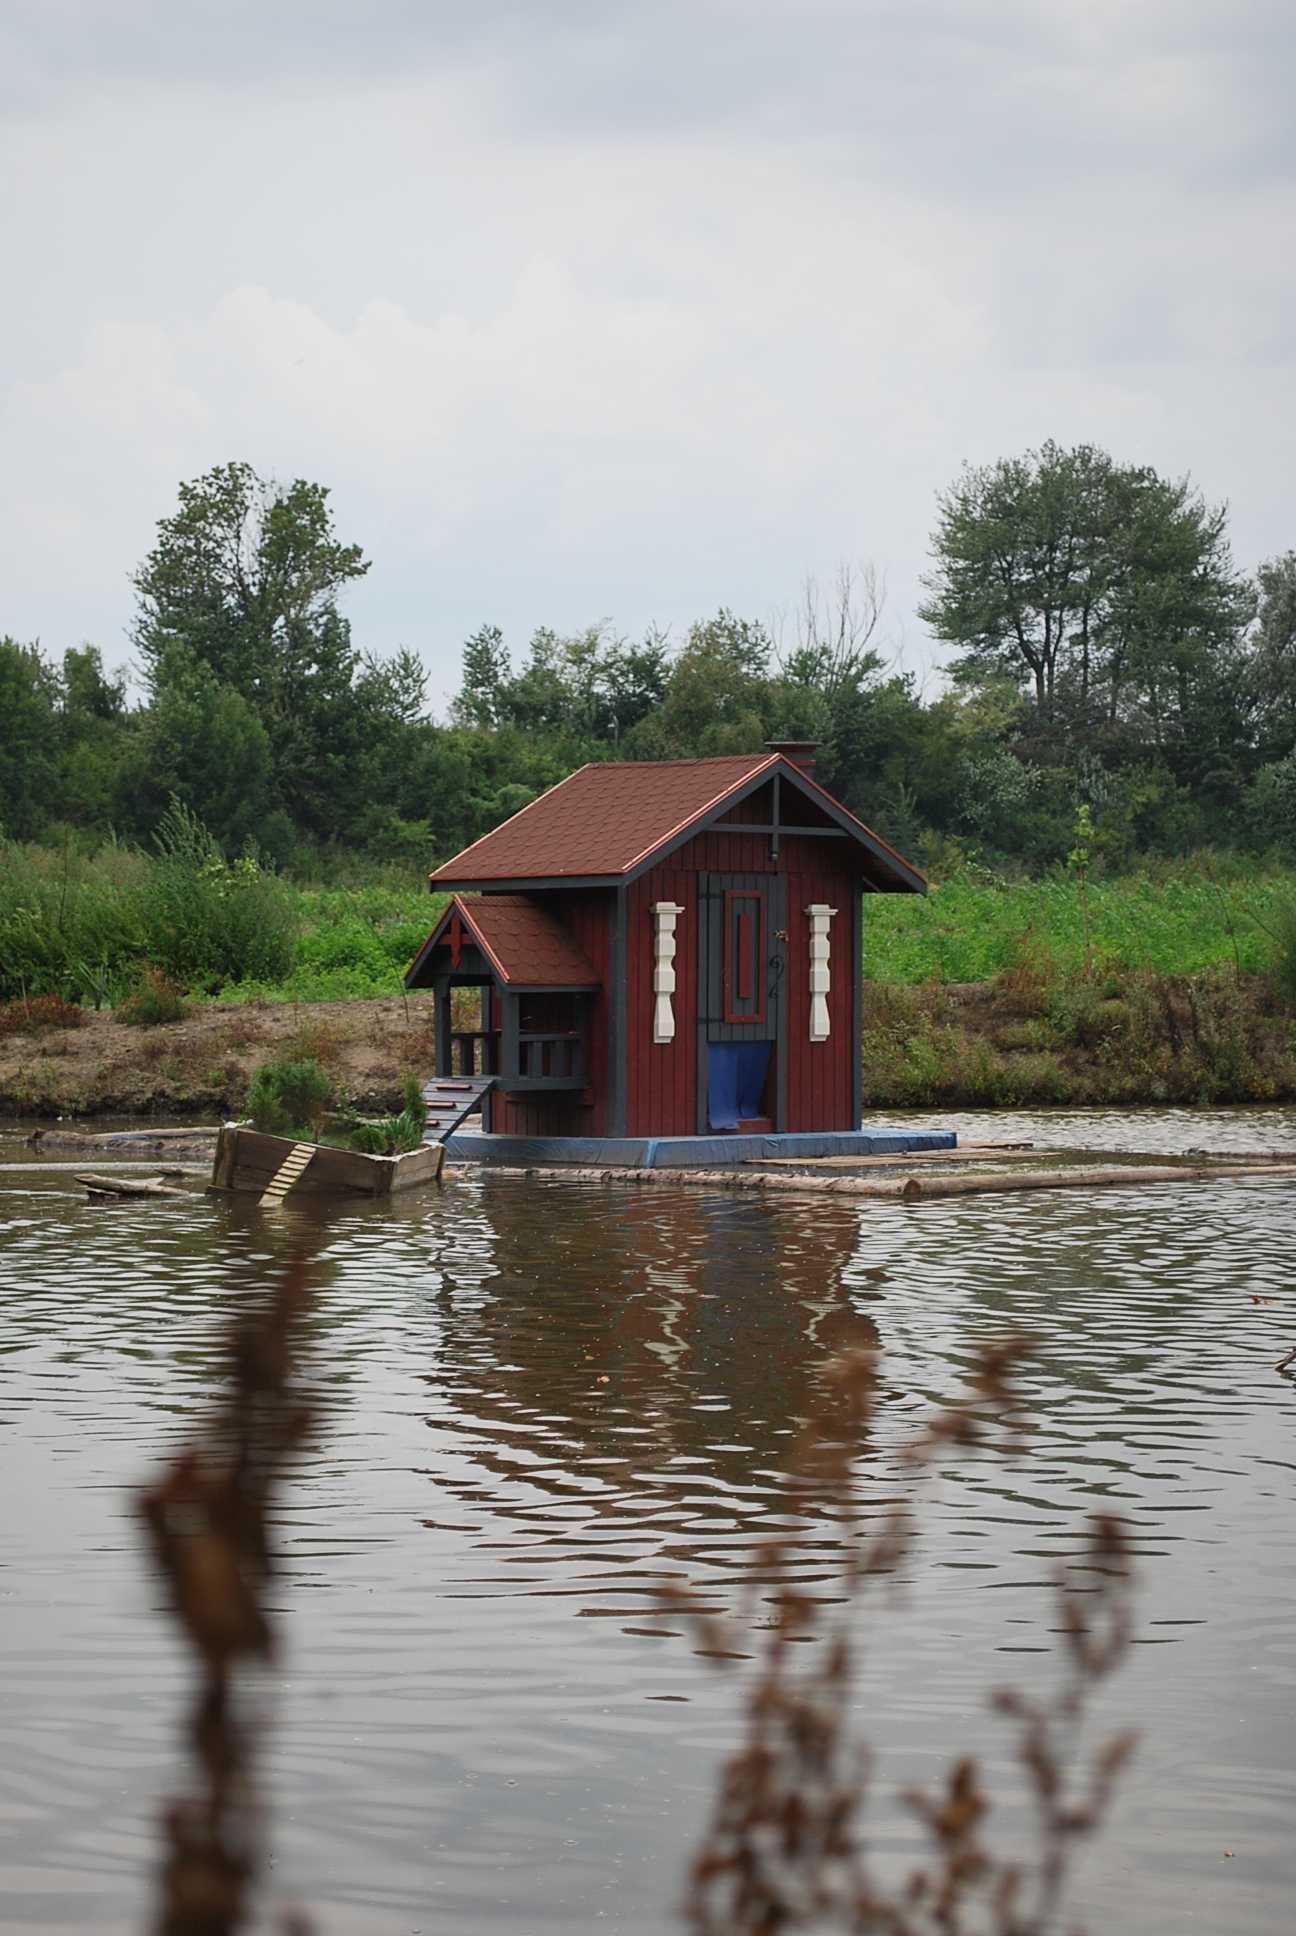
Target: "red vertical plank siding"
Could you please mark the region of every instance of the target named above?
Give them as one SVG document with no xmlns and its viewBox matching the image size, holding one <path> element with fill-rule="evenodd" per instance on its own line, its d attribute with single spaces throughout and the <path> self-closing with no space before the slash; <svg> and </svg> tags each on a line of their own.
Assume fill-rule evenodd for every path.
<svg viewBox="0 0 1296 1936">
<path fill-rule="evenodd" d="M 857 878 L 831 853 L 835 843 L 786 837 L 780 857 L 787 875 L 787 1130 L 792 1131 L 821 1131 L 853 1128 L 852 1060 L 857 1051 L 853 1036 L 852 989 L 852 896 L 860 892 Z M 830 1036 L 824 1043 L 810 1041 L 809 943 L 810 925 L 806 909 L 819 902 L 838 910 L 830 926 Z"/>
<path fill-rule="evenodd" d="M 700 876 L 710 873 L 782 873 L 786 879 L 788 941 L 785 945 L 787 1057 L 786 1128 L 794 1132 L 853 1128 L 852 896 L 859 892 L 859 880 L 833 841 L 782 836 L 778 860 L 770 857 L 771 838 L 717 828 L 698 836 L 627 890 L 627 1135 L 692 1135 L 697 1129 L 697 1021 Z M 675 1039 L 670 1045 L 653 1043 L 652 905 L 665 899 L 684 907 L 676 925 Z M 822 902 L 839 910 L 830 927 L 830 1037 L 818 1045 L 809 1040 L 809 905 Z"/>
<path fill-rule="evenodd" d="M 766 782 L 752 794 L 719 818 L 716 824 L 722 828 L 741 824 L 768 825 L 773 817 L 773 790 L 771 782 Z"/>
<path fill-rule="evenodd" d="M 627 895 L 626 965 L 627 969 L 627 1057 L 626 1118 L 627 1134 L 644 1136 L 693 1134 L 696 1130 L 696 1047 L 699 904 L 694 842 L 631 886 Z M 668 900 L 684 908 L 676 921 L 675 992 L 672 1002 L 675 1021 L 674 1041 L 660 1044 L 653 1041 L 653 904 Z"/>
<path fill-rule="evenodd" d="M 704 874 L 783 874 L 786 888 L 785 998 L 787 1130 L 822 1131 L 853 1128 L 853 1025 L 852 898 L 861 888 L 844 842 L 782 834 L 776 860 L 767 834 L 749 834 L 731 823 L 698 835 L 626 889 L 625 1015 L 626 1033 L 626 1134 L 634 1136 L 692 1135 L 697 1128 L 700 890 Z M 538 1093 L 494 1098 L 494 1125 L 500 1133 L 592 1135 L 608 1134 L 612 1074 L 608 1059 L 614 894 L 610 891 L 544 893 L 543 900 L 578 941 L 600 981 L 600 992 L 589 1002 L 588 1098 Z M 674 1040 L 663 1045 L 653 1042 L 653 904 L 665 900 L 683 907 L 676 924 Z M 809 905 L 821 902 L 838 909 L 830 928 L 830 1037 L 818 1045 L 809 1040 Z"/>
</svg>

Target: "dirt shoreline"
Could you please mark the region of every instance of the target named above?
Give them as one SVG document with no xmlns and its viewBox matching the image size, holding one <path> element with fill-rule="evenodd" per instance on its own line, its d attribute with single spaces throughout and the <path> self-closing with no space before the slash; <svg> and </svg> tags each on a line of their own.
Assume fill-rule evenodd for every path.
<svg viewBox="0 0 1296 1936">
<path fill-rule="evenodd" d="M 863 1101 L 867 1110 L 1180 1106 L 1296 1102 L 1296 1024 L 1259 978 L 1179 980 L 1144 977 L 1108 993 L 1078 981 L 1061 992 L 1075 1010 L 1058 1018 L 1059 996 L 1027 987 L 975 984 L 910 989 L 866 984 Z M 432 996 L 422 994 L 381 1000 L 195 1007 L 183 1021 L 152 1027 L 125 1025 L 106 1012 L 87 1012 L 81 1027 L 0 1036 L 0 1119 L 73 1123 L 93 1119 L 218 1121 L 241 1112 L 253 1072 L 268 1056 L 313 1057 L 334 1076 L 339 1096 L 371 1114 L 398 1109 L 404 1079 L 434 1070 Z"/>
<path fill-rule="evenodd" d="M 209 1124 L 239 1112 L 255 1067 L 271 1056 L 314 1057 L 334 1075 L 340 1094 L 365 1110 L 381 1113 L 399 1107 L 402 1083 L 408 1075 L 430 1076 L 434 1067 L 431 997 L 308 1004 L 250 1004 L 196 1007 L 183 1021 L 149 1027 L 122 1024 L 106 1012 L 88 1011 L 82 1026 L 0 1037 L 0 1118 L 75 1121 L 100 1118 L 196 1117 Z"/>
</svg>

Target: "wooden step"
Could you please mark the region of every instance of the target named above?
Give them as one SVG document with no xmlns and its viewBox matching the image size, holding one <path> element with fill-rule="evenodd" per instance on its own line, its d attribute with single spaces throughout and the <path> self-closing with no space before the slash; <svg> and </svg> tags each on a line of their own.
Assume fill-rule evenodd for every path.
<svg viewBox="0 0 1296 1936">
<path fill-rule="evenodd" d="M 471 1078 L 437 1078 L 424 1083 L 422 1092 L 427 1109 L 424 1143 L 443 1142 L 466 1118 L 480 1108 L 483 1098 L 494 1084 L 495 1076 Z"/>
</svg>

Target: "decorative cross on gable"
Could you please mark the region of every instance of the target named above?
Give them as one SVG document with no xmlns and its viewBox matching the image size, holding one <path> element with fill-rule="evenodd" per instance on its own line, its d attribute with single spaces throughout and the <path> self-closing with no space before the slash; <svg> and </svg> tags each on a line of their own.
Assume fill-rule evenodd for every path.
<svg viewBox="0 0 1296 1936">
<path fill-rule="evenodd" d="M 456 970 L 460 967 L 462 949 L 465 938 L 465 932 L 460 912 L 457 906 L 453 909 L 450 924 L 446 933 L 442 938 L 442 945 L 449 946 L 451 967 Z"/>
</svg>

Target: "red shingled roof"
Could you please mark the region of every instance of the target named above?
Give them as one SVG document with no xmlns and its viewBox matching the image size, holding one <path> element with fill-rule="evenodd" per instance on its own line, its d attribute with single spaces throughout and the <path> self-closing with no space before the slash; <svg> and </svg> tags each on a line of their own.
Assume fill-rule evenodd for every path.
<svg viewBox="0 0 1296 1936">
<path fill-rule="evenodd" d="M 598 978 L 586 956 L 565 929 L 538 904 L 521 895 L 499 894 L 487 896 L 455 895 L 406 975 L 407 986 L 425 986 L 438 970 L 452 965 L 448 946 L 457 914 L 465 941 L 476 941 L 505 986 L 564 989 L 598 986 Z"/>
<path fill-rule="evenodd" d="M 433 886 L 461 881 L 510 880 L 621 876 L 760 771 L 780 763 L 777 754 L 768 753 L 661 762 L 587 764 L 432 873 Z"/>
</svg>

